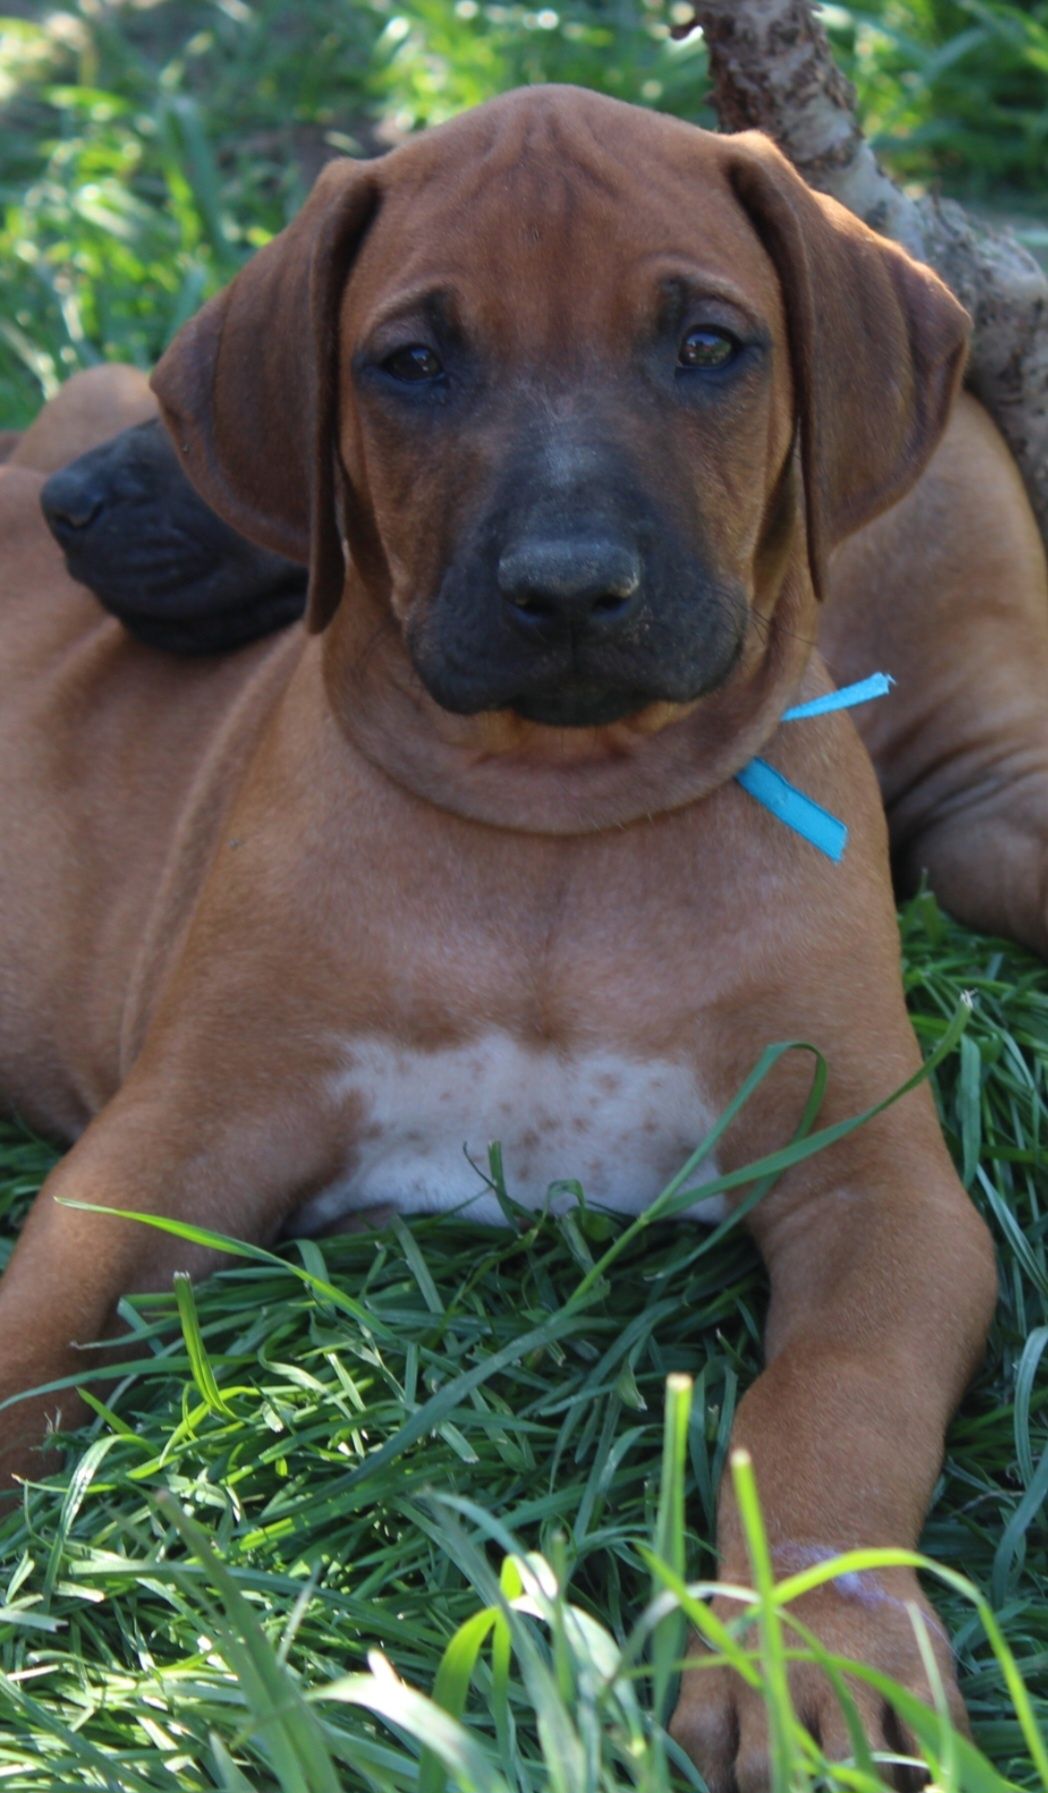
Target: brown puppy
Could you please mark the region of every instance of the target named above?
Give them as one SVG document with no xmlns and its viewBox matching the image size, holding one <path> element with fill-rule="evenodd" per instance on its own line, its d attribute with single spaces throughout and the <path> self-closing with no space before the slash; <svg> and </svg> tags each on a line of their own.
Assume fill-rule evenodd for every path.
<svg viewBox="0 0 1048 1793">
<path fill-rule="evenodd" d="M 35 1205 L 0 1291 L 0 1357 L 5 1393 L 85 1368 L 77 1344 L 109 1330 L 120 1292 L 207 1262 L 170 1238 L 53 1199 L 173 1213 L 255 1238 L 322 1225 L 351 1207 L 486 1204 L 461 1147 L 500 1137 L 513 1193 L 540 1199 L 551 1176 L 579 1173 L 592 1200 L 630 1211 L 651 1201 L 772 1039 L 810 1040 L 830 1061 L 827 1122 L 868 1106 L 912 1074 L 920 1059 L 902 1004 L 882 809 L 869 761 L 847 716 L 778 727 L 784 707 L 828 684 L 811 645 L 829 552 L 913 484 L 941 433 L 964 359 L 965 317 L 936 280 L 804 185 L 761 137 L 721 138 L 572 89 L 536 89 L 497 101 L 368 165 L 329 168 L 297 221 L 176 339 L 154 381 L 191 478 L 225 519 L 273 551 L 311 562 L 310 627 L 217 663 L 173 663 L 134 644 L 63 576 L 28 471 L 0 476 L 6 574 L 1 829 L 5 843 L 0 1071 L 9 1101 L 43 1128 L 79 1138 Z M 924 1088 L 782 1179 L 750 1219 L 772 1279 L 767 1368 L 741 1405 L 734 1439 L 753 1453 L 774 1549 L 783 1568 L 844 1545 L 914 1543 L 937 1471 L 946 1422 L 978 1357 L 995 1290 L 990 1242 L 954 1175 Z M 910 1574 L 811 1595 L 801 1613 L 834 1648 L 926 1690 L 906 1600 L 924 1601 Z M 761 1787 L 769 1772 L 761 1703 L 729 1674 L 686 1677 L 676 1727 L 714 1787 Z M 757 751 L 852 827 L 849 853 L 835 866 L 755 803 L 732 778 Z M 719 1155 L 725 1169 L 785 1142 L 802 1114 L 809 1073 L 793 1054 L 763 1087 Z M 798 1709 L 832 1754 L 849 1750 L 831 1689 L 796 1669 Z M 718 1538 L 725 1580 L 748 1577 L 730 1490 L 724 1490 Z M 5 1413 L 9 1469 L 53 1400 Z M 879 1701 L 859 1697 L 875 1745 L 894 1735 Z"/>
<path fill-rule="evenodd" d="M 157 414 L 106 439 L 106 405 L 97 406 L 99 443 L 53 473 L 40 490 L 42 509 L 72 577 L 89 588 L 137 639 L 164 651 L 195 654 L 229 650 L 301 618 L 305 603 L 307 580 L 305 569 L 248 542 L 202 501 L 181 471 L 173 444 Z"/>
<path fill-rule="evenodd" d="M 820 650 L 840 683 L 861 679 L 874 664 L 891 670 L 899 680 L 893 703 L 860 707 L 855 719 L 882 783 L 898 890 L 907 895 L 925 873 L 945 906 L 974 926 L 1014 937 L 1048 957 L 1048 883 L 1045 840 L 1048 820 L 1048 571 L 1038 530 L 1015 466 L 1002 439 L 974 400 L 962 393 L 929 466 L 905 498 L 843 543 L 832 559 L 818 637 Z M 70 389 L 88 382 L 97 444 L 52 475 L 41 490 L 42 507 L 72 576 L 90 589 L 136 638 L 170 653 L 225 653 L 302 616 L 306 605 L 307 571 L 249 542 L 223 522 L 189 483 L 158 416 L 116 433 L 125 407 L 128 369 L 113 365 L 107 380 L 97 373 L 75 376 L 35 427 L 30 440 L 54 443 L 73 408 L 82 447 L 85 407 L 70 407 Z"/>
</svg>

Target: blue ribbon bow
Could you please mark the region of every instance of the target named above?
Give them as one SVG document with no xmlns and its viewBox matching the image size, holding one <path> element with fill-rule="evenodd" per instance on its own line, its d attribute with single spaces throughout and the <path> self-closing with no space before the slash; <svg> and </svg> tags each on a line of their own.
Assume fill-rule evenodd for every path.
<svg viewBox="0 0 1048 1793">
<path fill-rule="evenodd" d="M 755 757 L 736 774 L 737 782 L 779 820 L 799 834 L 836 863 L 841 860 L 848 841 L 848 826 L 792 784 L 762 758 Z M 852 707 L 889 694 L 894 681 L 889 675 L 877 673 L 864 680 L 784 711 L 782 722 L 793 722 Z"/>
</svg>

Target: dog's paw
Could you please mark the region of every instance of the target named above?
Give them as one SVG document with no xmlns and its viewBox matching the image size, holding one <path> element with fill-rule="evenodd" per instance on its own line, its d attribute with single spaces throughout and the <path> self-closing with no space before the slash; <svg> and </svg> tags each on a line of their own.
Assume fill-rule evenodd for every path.
<svg viewBox="0 0 1048 1793">
<path fill-rule="evenodd" d="M 874 1667 L 929 1705 L 934 1702 L 910 1610 L 916 1608 L 930 1642 L 953 1725 L 966 1732 L 967 1719 L 953 1671 L 950 1648 L 941 1627 L 909 1572 L 894 1570 L 884 1575 L 848 1575 L 807 1595 L 784 1609 L 810 1630 L 834 1657 Z M 728 1668 L 698 1663 L 708 1652 L 700 1640 L 692 1639 L 688 1660 L 699 1664 L 685 1670 L 670 1733 L 703 1774 L 711 1793 L 764 1793 L 771 1784 L 768 1717 L 764 1697 Z M 845 1713 L 829 1678 L 813 1662 L 792 1662 L 788 1672 L 794 1713 L 830 1762 L 847 1761 L 855 1752 Z M 915 1738 L 878 1691 L 852 1676 L 844 1677 L 871 1750 L 888 1757 L 917 1755 Z M 912 1767 L 885 1761 L 879 1771 L 887 1782 L 903 1789 L 921 1785 L 927 1776 Z M 716 1600 L 713 1609 L 725 1624 L 738 1617 L 737 1602 Z M 787 1623 L 784 1640 L 789 1650 L 803 1645 Z M 756 1647 L 755 1627 L 739 1639 L 747 1649 Z"/>
</svg>

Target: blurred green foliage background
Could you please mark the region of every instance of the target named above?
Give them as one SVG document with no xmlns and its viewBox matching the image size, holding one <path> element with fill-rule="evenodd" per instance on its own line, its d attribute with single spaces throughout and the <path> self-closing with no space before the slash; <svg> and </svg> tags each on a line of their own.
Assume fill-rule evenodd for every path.
<svg viewBox="0 0 1048 1793">
<path fill-rule="evenodd" d="M 151 363 L 179 324 L 295 211 L 321 162 L 334 151 L 370 153 L 513 84 L 572 80 L 711 124 L 702 38 L 673 43 L 669 26 L 689 13 L 682 0 L 556 0 L 535 7 L 504 0 L 110 0 L 48 5 L 45 0 L 9 0 L 9 16 L 0 17 L 0 425 L 23 423 L 69 372 L 102 358 Z M 1036 247 L 1048 239 L 1036 209 L 1048 217 L 1048 0 L 873 0 L 864 8 L 829 4 L 823 12 L 843 64 L 857 85 L 868 131 L 897 175 L 1006 207 Z"/>
</svg>

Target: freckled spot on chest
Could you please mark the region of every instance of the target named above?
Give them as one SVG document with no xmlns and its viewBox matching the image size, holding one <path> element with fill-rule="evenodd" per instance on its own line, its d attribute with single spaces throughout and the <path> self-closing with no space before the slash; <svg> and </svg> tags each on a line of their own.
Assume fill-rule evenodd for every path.
<svg viewBox="0 0 1048 1793">
<path fill-rule="evenodd" d="M 334 1225 L 342 1214 L 373 1207 L 390 1207 L 403 1212 L 461 1209 L 471 1218 L 498 1223 L 502 1213 L 486 1179 L 489 1144 L 500 1143 L 507 1188 L 513 1199 L 531 1208 L 544 1205 L 551 1183 L 573 1179 L 581 1182 L 588 1202 L 633 1215 L 649 1205 L 700 1142 L 713 1118 L 690 1066 L 666 1059 L 649 1062 L 605 1052 L 571 1054 L 525 1046 L 504 1032 L 494 1031 L 463 1046 L 428 1052 L 407 1050 L 381 1038 L 357 1039 L 341 1055 L 341 1067 L 330 1083 L 331 1100 L 360 1115 L 342 1177 L 299 1209 L 293 1230 L 303 1233 Z M 713 1222 L 724 1209 L 717 1197 L 695 1209 L 696 1217 Z M 714 1176 L 716 1167 L 708 1160 L 696 1180 Z"/>
</svg>

